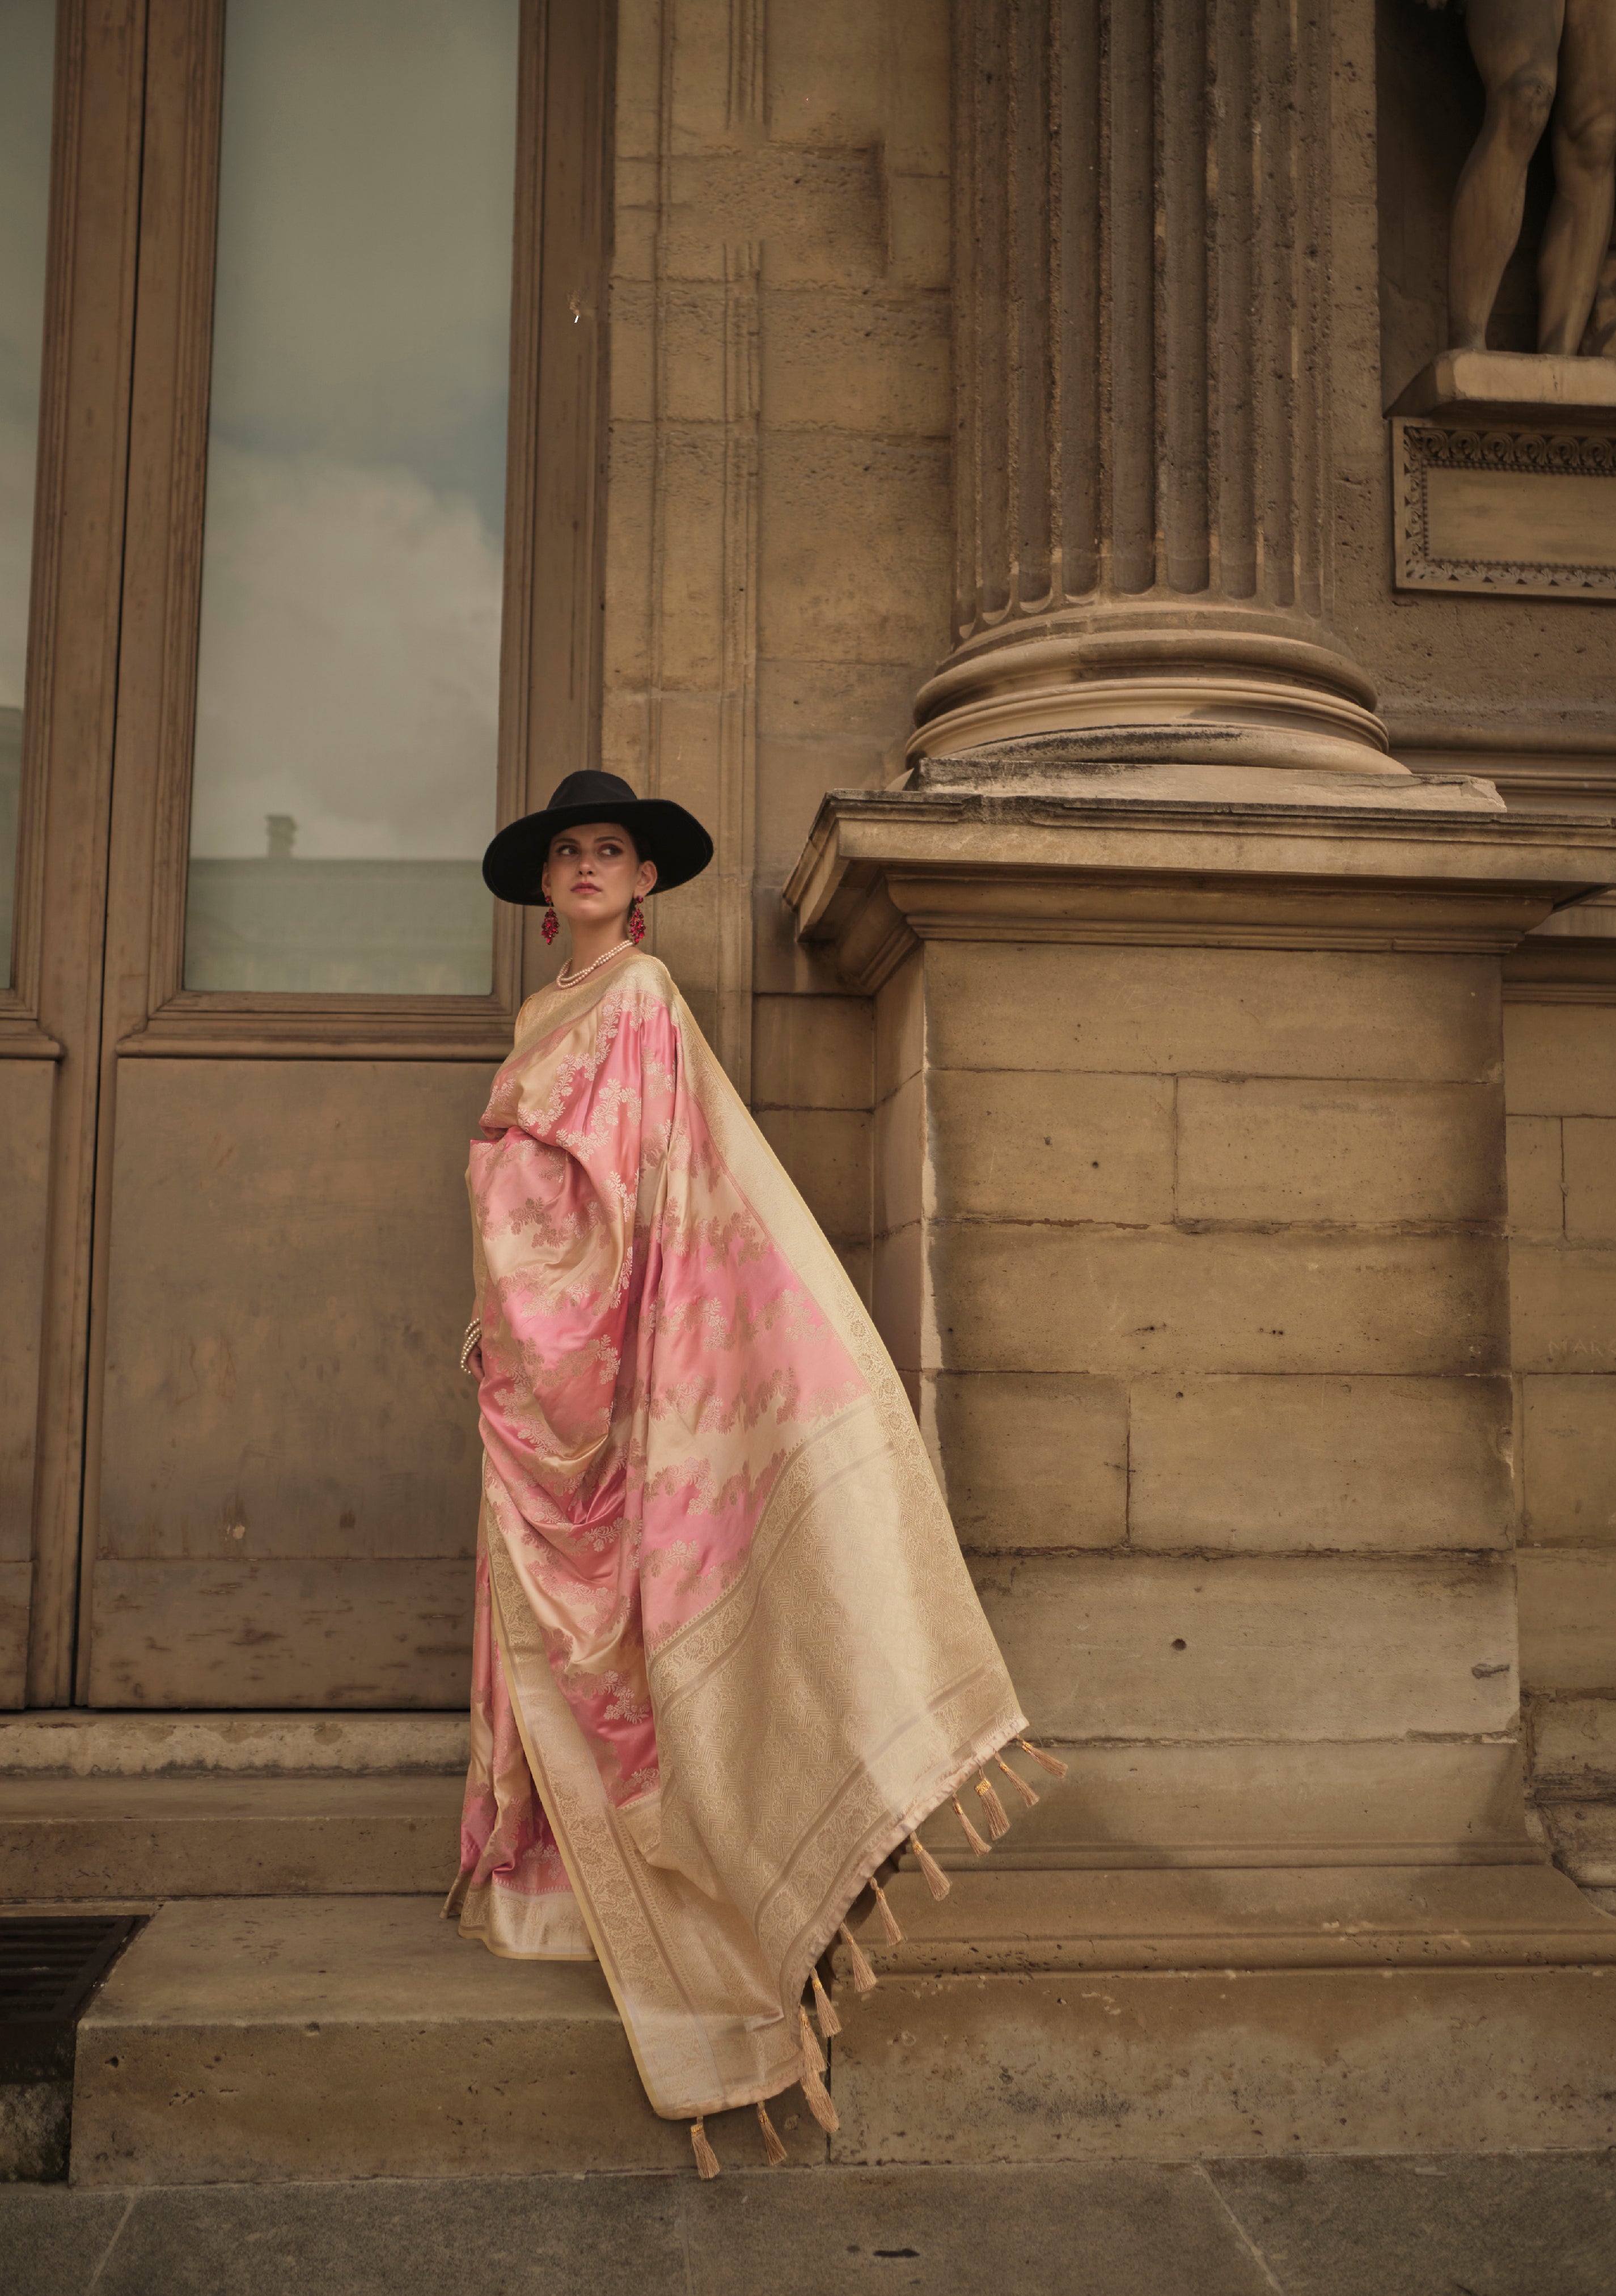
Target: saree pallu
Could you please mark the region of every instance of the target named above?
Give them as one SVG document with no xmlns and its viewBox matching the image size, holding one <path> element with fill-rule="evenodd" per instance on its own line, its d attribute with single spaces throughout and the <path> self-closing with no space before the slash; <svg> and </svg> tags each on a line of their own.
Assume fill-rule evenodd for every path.
<svg viewBox="0 0 1616 2296">
<path fill-rule="evenodd" d="M 496 1952 L 600 1958 L 655 2110 L 681 2119 L 767 2099 L 803 2078 L 799 2004 L 816 1964 L 882 1860 L 1026 1723 L 971 1582 L 904 1389 L 841 1264 L 710 1050 L 665 967 L 635 953 L 589 982 L 529 999 L 470 1153 L 484 1456 L 472 1723 L 460 1875 L 446 1908 Z"/>
</svg>

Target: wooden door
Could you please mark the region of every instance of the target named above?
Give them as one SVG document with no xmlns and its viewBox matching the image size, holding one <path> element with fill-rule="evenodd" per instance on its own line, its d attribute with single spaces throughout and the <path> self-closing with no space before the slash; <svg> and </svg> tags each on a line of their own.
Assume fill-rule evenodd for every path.
<svg viewBox="0 0 1616 2296">
<path fill-rule="evenodd" d="M 49 573 L 54 622 L 80 650 L 66 683 L 99 737 L 69 750 L 37 709 L 25 776 L 37 815 L 37 972 L 31 1056 L 4 1062 L 0 1180 L 33 1191 L 39 1249 L 0 1308 L 43 1354 L 24 1505 L 0 1523 L 27 1522 L 29 1700 L 118 1707 L 452 1707 L 463 1695 L 477 1483 L 474 1408 L 455 1360 L 468 1297 L 464 1146 L 543 947 L 511 913 L 492 918 L 475 882 L 476 814 L 455 775 L 486 771 L 488 818 L 523 812 L 595 750 L 598 681 L 599 291 L 605 263 L 606 9 L 486 0 L 486 53 L 464 8 L 419 0 L 379 28 L 380 0 L 132 0 L 101 71 L 123 103 L 125 180 L 72 223 L 118 280 L 116 357 L 80 373 L 91 319 L 58 299 L 58 401 L 70 450 L 77 388 L 101 390 L 103 547 Z M 488 258 L 490 182 L 450 149 L 455 125 L 491 151 L 508 95 L 507 219 L 493 258 L 510 283 L 503 486 L 484 433 L 412 386 L 411 263 L 453 294 Z M 351 239 L 356 295 L 392 280 L 393 308 L 348 332 L 327 257 L 345 226 L 329 184 L 320 234 L 296 229 L 299 188 L 352 146 L 363 227 Z M 419 209 L 398 250 L 375 240 L 399 205 L 400 118 L 426 119 L 397 53 L 407 27 L 441 47 L 430 147 L 404 187 Z M 340 87 L 357 91 L 298 146 L 299 89 Z M 41 493 L 42 560 L 72 556 L 67 506 Z M 471 603 L 441 662 L 441 598 L 472 566 Z M 393 325 L 386 391 L 364 367 L 373 328 Z M 394 430 L 353 447 L 366 389 Z M 284 344 L 292 411 L 263 381 Z M 58 93 L 57 136 L 67 152 L 71 98 Z M 239 849 L 249 817 L 266 842 Z"/>
</svg>

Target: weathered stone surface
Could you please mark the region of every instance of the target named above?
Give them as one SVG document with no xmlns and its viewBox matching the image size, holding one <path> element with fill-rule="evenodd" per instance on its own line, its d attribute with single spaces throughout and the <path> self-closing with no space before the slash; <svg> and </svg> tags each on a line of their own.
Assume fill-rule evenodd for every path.
<svg viewBox="0 0 1616 2296">
<path fill-rule="evenodd" d="M 925 975 L 921 955 L 917 951 L 904 961 L 882 986 L 875 1000 L 875 1097 L 878 1104 L 920 1069 L 924 1054 L 926 1029 Z"/>
<path fill-rule="evenodd" d="M 1111 1376 L 1174 1372 L 1472 1374 L 1502 1369 L 1505 1307 L 1502 1246 L 1480 1238 L 1412 1235 L 1108 1230 L 980 1223 L 942 1227 L 930 1248 L 937 1299 L 939 1367 L 961 1370 L 1069 1371 Z"/>
<path fill-rule="evenodd" d="M 1506 1103 L 1512 1113 L 1616 1118 L 1616 1059 L 1612 1058 L 1612 1014 L 1603 1007 L 1563 1004 L 1519 1004 L 1504 1008 Z"/>
<path fill-rule="evenodd" d="M 129 2212 L 94 2286 L 101 2296 L 277 2296 L 297 2286 L 319 2287 L 335 2296 L 439 2296 L 446 2286 L 480 2280 L 513 2292 L 562 2290 L 586 2270 L 590 2296 L 691 2296 L 689 2241 L 679 2222 L 687 2204 L 681 2179 L 662 2176 L 596 2177 L 538 2173 L 517 2177 L 489 2175 L 412 2184 L 391 2180 L 174 2187 L 127 2196 L 86 2193 L 74 2200 L 105 2202 Z M 81 2284 L 39 2290 L 38 2296 L 87 2296 Z"/>
<path fill-rule="evenodd" d="M 1506 2296 L 1517 2288 L 1538 2296 L 1603 2296 L 1616 2238 L 1616 2185 L 1605 2155 L 1445 2156 L 1430 2161 L 1292 2159 L 1265 2163 L 1215 2162 L 1206 2171 L 1262 2258 L 1274 2287 L 1287 2296 L 1434 2296 L 1434 2291 L 1472 2291 L 1473 2296 Z"/>
<path fill-rule="evenodd" d="M 79 2193 L 59 2186 L 45 2189 L 16 2187 L 0 2192 L 0 2240 L 9 2267 L 29 2296 L 86 2296 L 109 2284 L 102 2279 L 109 2255 L 129 2213 L 128 2199 L 123 2194 Z"/>
<path fill-rule="evenodd" d="M 876 1107 L 874 1119 L 874 1233 L 878 1236 L 921 1219 L 927 1205 L 932 1179 L 927 1166 L 925 1110 L 923 1078 L 915 1073 Z"/>
<path fill-rule="evenodd" d="M 565 2288 L 578 2258 L 587 2258 L 590 2296 L 855 2296 L 895 2285 L 894 2272 L 955 2296 L 1070 2296 L 1074 2226 L 1080 2228 L 1083 2296 L 1423 2296 L 1460 2288 L 1491 2296 L 1605 2296 L 1616 2209 L 1608 2155 L 1585 2152 L 1330 2159 L 1318 2154 L 1191 2163 L 1124 2161 L 821 2169 L 806 2177 L 726 2175 L 708 2185 L 689 2177 L 469 2178 L 147 2190 L 136 2195 L 62 2189 L 0 2194 L 0 2240 L 30 2296 L 186 2296 L 227 2288 L 233 2296 L 283 2296 L 287 2286 L 322 2285 L 346 2296 L 436 2296 L 451 2281 L 497 2285 L 519 2255 L 535 2289 Z"/>
<path fill-rule="evenodd" d="M 769 498 L 770 514 L 760 529 L 760 645 L 771 657 L 804 659 L 924 660 L 935 630 L 931 598 L 947 579 L 945 535 L 948 512 L 948 455 L 946 442 L 924 437 L 874 438 L 821 430 L 811 433 L 775 432 L 764 440 L 761 483 Z"/>
<path fill-rule="evenodd" d="M 0 2079 L 0 2185 L 53 2183 L 65 2178 L 68 2173 L 73 2084 L 66 2079 L 21 2082 Z"/>
<path fill-rule="evenodd" d="M 977 1586 L 1035 1733 L 1064 1738 L 1292 1739 L 1321 1742 L 1508 1730 L 1515 1714 L 1514 1620 L 1510 1572 L 1505 1561 L 1447 1565 L 1382 1560 L 1245 1557 L 1214 1560 L 1075 1555 L 975 1562 Z"/>
<path fill-rule="evenodd" d="M 1606 1698 L 1538 1697 L 1530 1701 L 1533 1780 L 1538 1791 L 1564 1795 L 1616 1795 L 1616 1701 Z"/>
<path fill-rule="evenodd" d="M 1616 1241 L 1616 1119 L 1571 1118 L 1564 1122 L 1565 1215 L 1566 1233 L 1573 1242 Z"/>
<path fill-rule="evenodd" d="M 1073 2248 L 1080 2245 L 1082 2296 L 1164 2296 L 1194 2287 L 1196 2296 L 1271 2296 L 1259 2266 L 1210 2189 L 1190 2168 L 1144 2169 L 1138 2163 L 1095 2161 L 1053 2178 L 1046 2170 L 882 2168 L 775 2179 L 759 2192 L 726 2177 L 691 2193 L 686 2206 L 692 2296 L 860 2296 L 866 2289 L 947 2290 L 947 2296 L 1000 2296 L 1007 2285 L 1022 2296 L 1064 2296 L 1072 2287 Z"/>
<path fill-rule="evenodd" d="M 1513 1504 L 1509 1458 L 1513 1401 L 1508 1380 L 1196 1376 L 1187 1374 L 1134 1382 L 1129 1393 L 1128 1536 L 1135 1547 L 1413 1549 L 1505 1546 L 1513 1535 Z"/>
<path fill-rule="evenodd" d="M 867 1112 L 853 1110 L 804 1108 L 760 1110 L 757 1120 L 767 1139 L 807 1201 L 816 1220 L 833 1242 L 863 1243 L 870 1234 L 872 1121 Z"/>
<path fill-rule="evenodd" d="M 51 1774 L 78 1777 L 187 1774 L 333 1774 L 343 1776 L 414 1774 L 463 1776 L 469 1756 L 469 1724 L 463 1713 L 332 1712 L 98 1713 L 84 1710 L 42 1710 L 0 1717 L 0 1777 Z"/>
<path fill-rule="evenodd" d="M 760 995 L 753 1001 L 752 1103 L 755 1109 L 867 1110 L 871 1103 L 873 1064 L 873 1018 L 869 1000 L 849 997 Z"/>
<path fill-rule="evenodd" d="M 1436 1864 L 1446 1858 L 1531 1855 L 1523 1821 L 1519 1747 L 1500 1739 L 1343 1742 L 1185 1742 L 1179 1739 L 1105 1742 L 1103 1717 L 1095 1739 L 1062 1744 L 1071 1772 L 1063 1786 L 1046 1786 L 1021 1756 L 1011 1757 L 1044 1796 L 1037 1808 L 1014 1814 L 1012 1834 L 993 1860 L 1051 1858 L 1102 1871 L 1138 1866 Z M 951 1811 L 942 1812 L 922 1830 L 928 1847 L 951 1866 L 969 1871 L 972 1864 Z"/>
<path fill-rule="evenodd" d="M 1369 1225 L 1406 1221 L 1489 1221 L 1504 1216 L 1504 1177 L 1497 1136 L 1503 1121 L 1501 1096 L 1492 1086 L 1184 1077 L 1177 1085 L 1177 1211 L 1181 1219 L 1261 1219 Z"/>
<path fill-rule="evenodd" d="M 1287 1969 L 1313 1972 L 1367 1967 L 1616 1967 L 1616 1927 L 1538 1851 L 1532 1862 L 1326 1865 L 1028 1870 L 1000 1863 L 1011 1851 L 1007 1842 L 990 1859 L 956 1869 L 948 1898 L 936 1903 L 918 1872 L 899 1872 L 889 1892 L 905 1937 L 888 1945 L 875 1922 L 867 1923 L 863 1944 L 881 1978 L 1070 1971 Z M 848 1956 L 838 1948 L 835 1964 L 846 1990 Z"/>
<path fill-rule="evenodd" d="M 938 1067 L 1489 1082 L 1498 1074 L 1498 1003 L 1496 971 L 1481 958 L 1224 948 L 935 943 L 928 950 L 928 1058 Z"/>
<path fill-rule="evenodd" d="M 1522 1683 L 1525 1690 L 1608 1691 L 1616 1681 L 1616 1549 L 1601 1552 L 1523 1548 L 1517 1556 Z"/>
<path fill-rule="evenodd" d="M 1120 1383 L 1059 1374 L 942 1374 L 935 1377 L 935 1425 L 948 1506 L 963 1545 L 969 1548 L 1090 1548 L 1118 1545 L 1127 1537 L 1128 1431 L 1127 1394 Z"/>
<path fill-rule="evenodd" d="M 877 1238 L 872 1258 L 872 1312 L 881 1336 L 900 1373 L 918 1373 L 924 1361 L 924 1303 L 922 1288 L 923 1257 L 923 1229 L 917 1222 Z"/>
<path fill-rule="evenodd" d="M 1445 2151 L 1609 2145 L 1616 2136 L 1608 2063 L 1616 2038 L 1616 1970 L 1377 1971 L 1085 1974 L 893 1980 L 848 2005 L 833 2054 L 833 2086 L 842 2129 L 831 2144 L 834 2161 L 945 2161 L 986 2154 L 1010 2160 L 1283 2153 L 1336 2147 L 1348 2128 L 1355 2149 Z"/>
<path fill-rule="evenodd" d="M 1510 1116 L 1506 1120 L 1506 1158 L 1509 1218 L 1512 1229 L 1518 1233 L 1559 1234 L 1564 1231 L 1565 1211 L 1561 1119 L 1547 1116 Z"/>
<path fill-rule="evenodd" d="M 226 1774 L 222 1776 L 89 1778 L 0 1777 L 0 1901 L 195 1897 L 269 1897 L 291 1893 L 439 1894 L 447 1890 L 457 1867 L 462 1780 L 452 1776 L 319 1776 L 305 1779 Z"/>
<path fill-rule="evenodd" d="M 1542 1816 L 1557 1862 L 1580 1886 L 1616 1888 L 1616 1799 L 1593 1801 L 1549 1800 L 1543 1805 Z"/>
<path fill-rule="evenodd" d="M 1527 1373 L 1609 1373 L 1616 1370 L 1616 1250 L 1590 1245 L 1554 1247 L 1529 1239 L 1517 1239 L 1511 1250 L 1510 1276 L 1513 1362 L 1518 1371 Z"/>
<path fill-rule="evenodd" d="M 1535 1544 L 1616 1544 L 1616 1378 L 1572 1373 L 1563 1376 L 1527 1376 L 1522 1382 L 1522 1442 L 1523 1528 Z"/>
<path fill-rule="evenodd" d="M 947 305 L 940 299 L 912 293 L 895 295 L 867 288 L 844 291 L 798 288 L 764 294 L 762 395 L 773 426 L 809 430 L 833 427 L 873 436 L 947 433 L 948 425 L 949 344 Z M 821 25 L 818 53 L 834 53 Z"/>
<path fill-rule="evenodd" d="M 926 1080 L 926 1102 L 935 1208 L 939 1218 L 980 1217 L 1036 1221 L 1145 1224 L 1171 1219 L 1174 1207 L 1174 1086 L 1166 1078 L 948 1070 L 933 1070 Z"/>
</svg>

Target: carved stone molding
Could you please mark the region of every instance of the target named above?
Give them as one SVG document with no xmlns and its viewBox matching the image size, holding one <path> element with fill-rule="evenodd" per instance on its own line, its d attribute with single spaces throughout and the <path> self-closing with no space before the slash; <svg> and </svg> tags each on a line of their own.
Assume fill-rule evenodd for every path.
<svg viewBox="0 0 1616 2296">
<path fill-rule="evenodd" d="M 1616 867 L 1616 828 L 1607 822 L 1557 816 L 1312 805 L 1157 802 L 1146 808 L 1100 796 L 999 795 L 964 791 L 829 791 L 787 890 L 803 939 L 829 945 L 844 976 L 861 994 L 873 994 L 919 940 L 1087 941 L 1177 946 L 1510 953 L 1557 906 L 1610 882 Z"/>
<path fill-rule="evenodd" d="M 1403 588 L 1578 598 L 1616 597 L 1616 436 L 1609 432 L 1429 422 L 1399 418 L 1392 421 L 1396 582 Z"/>
</svg>

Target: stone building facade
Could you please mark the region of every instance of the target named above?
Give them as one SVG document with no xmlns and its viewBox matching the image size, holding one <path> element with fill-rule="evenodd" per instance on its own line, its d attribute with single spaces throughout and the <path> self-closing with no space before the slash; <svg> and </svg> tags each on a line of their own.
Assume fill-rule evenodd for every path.
<svg viewBox="0 0 1616 2296">
<path fill-rule="evenodd" d="M 935 1829 L 956 1889 L 937 1909 L 903 1876 L 908 1936 L 834 2048 L 844 2160 L 1605 2144 L 1616 1925 L 1616 360 L 1532 356 L 1530 258 L 1548 192 L 1538 160 L 1489 353 L 1446 364 L 1448 210 L 1481 102 L 1460 23 L 1395 0 L 620 1 L 615 11 L 526 11 L 527 242 L 510 501 L 503 730 L 507 811 L 592 758 L 713 824 L 718 865 L 654 913 L 654 941 L 866 1298 L 907 1383 L 987 1606 L 1034 1724 L 1072 1769 L 980 1869 Z M 453 1377 L 464 1236 L 454 1187 L 499 1017 L 404 1001 L 214 1003 L 161 980 L 163 732 L 117 726 L 188 674 L 174 521 L 141 528 L 139 489 L 200 485 L 169 399 L 193 340 L 176 322 L 168 368 L 136 357 L 129 436 L 87 474 L 65 449 L 46 515 L 94 526 L 69 482 L 132 472 L 122 647 L 147 616 L 158 671 L 54 658 L 109 791 L 107 941 L 76 974 L 37 901 L 37 996 L 12 1029 L 16 1201 L 37 1236 L 0 1339 L 30 1376 L 13 1442 L 11 1840 L 29 1890 L 52 1898 L 250 1898 L 317 1940 L 337 1810 L 366 1809 L 386 1891 L 430 1889 L 419 1795 L 450 1809 L 472 1537 L 467 1409 Z M 201 2172 L 154 2103 L 89 2085 L 84 2122 L 165 2174 L 233 2173 L 216 2112 Z M 660 2135 L 603 2057 L 603 2120 L 575 2163 L 660 2157 Z M 42 888 L 73 878 L 68 831 L 38 799 Z M 202 79 L 217 13 L 196 1 L 167 28 Z M 132 69 L 91 54 L 90 95 L 135 118 Z M 394 2130 L 354 2142 L 369 2166 L 443 2166 Z M 286 1206 L 292 1160 L 342 1209 L 337 1227 Z M 533 937 L 504 950 L 513 996 L 554 964 Z M 363 1327 L 332 1291 L 332 1234 L 371 1308 Z M 207 176 L 183 73 L 168 133 Z M 239 2141 L 286 2165 L 305 2157 L 260 2117 Z M 231 1806 L 257 1896 L 208 1832 Z"/>
</svg>

